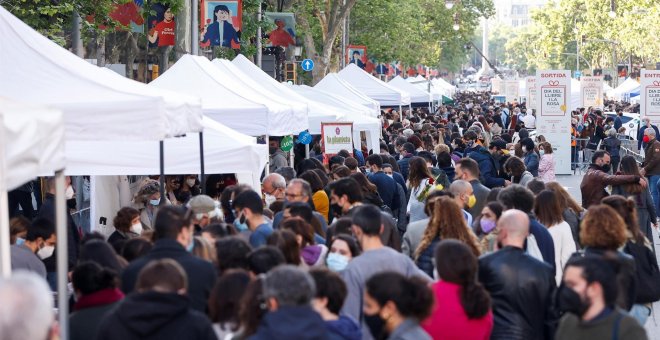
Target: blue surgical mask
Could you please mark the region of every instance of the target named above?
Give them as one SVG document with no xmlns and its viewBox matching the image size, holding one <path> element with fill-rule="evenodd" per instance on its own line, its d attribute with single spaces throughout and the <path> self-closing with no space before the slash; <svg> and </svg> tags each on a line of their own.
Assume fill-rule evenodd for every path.
<svg viewBox="0 0 660 340">
<path fill-rule="evenodd" d="M 158 206 L 160 203 L 160 199 L 151 199 L 149 202 L 150 204 L 154 206 Z"/>
<path fill-rule="evenodd" d="M 21 245 L 25 243 L 25 239 L 24 238 L 20 238 L 20 237 L 16 239 L 16 245 Z"/>
<path fill-rule="evenodd" d="M 243 215 L 241 215 L 240 218 L 236 218 L 233 223 L 237 230 L 240 232 L 248 230 L 249 228 Z"/>
<path fill-rule="evenodd" d="M 330 270 L 335 272 L 339 272 L 344 270 L 347 266 L 349 261 L 348 257 L 345 256 L 338 253 L 329 253 L 329 254 L 326 260 L 327 265 Z"/>
<path fill-rule="evenodd" d="M 195 243 L 195 239 L 193 238 L 192 238 L 192 242 L 186 247 L 187 252 L 192 253 L 192 252 L 194 248 Z"/>
</svg>

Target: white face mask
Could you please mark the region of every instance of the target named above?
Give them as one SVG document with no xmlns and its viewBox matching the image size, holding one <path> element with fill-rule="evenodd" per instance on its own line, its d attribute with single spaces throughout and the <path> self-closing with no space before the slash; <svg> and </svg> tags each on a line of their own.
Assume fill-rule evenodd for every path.
<svg viewBox="0 0 660 340">
<path fill-rule="evenodd" d="M 71 185 L 69 185 L 65 190 L 65 198 L 68 200 L 73 198 L 74 196 L 74 191 Z"/>
<path fill-rule="evenodd" d="M 265 194 L 265 195 L 265 202 L 267 207 L 268 207 L 278 199 L 273 195 L 267 194 Z"/>
<path fill-rule="evenodd" d="M 46 245 L 45 246 L 38 250 L 37 252 L 37 256 L 41 259 L 43 260 L 52 256 L 54 252 L 55 247 L 54 246 Z"/>
<path fill-rule="evenodd" d="M 149 201 L 151 205 L 156 206 L 158 206 L 160 203 L 160 199 L 152 199 Z"/>
<path fill-rule="evenodd" d="M 196 181 L 195 179 L 187 179 L 186 182 L 189 187 L 193 187 L 195 185 Z"/>
<path fill-rule="evenodd" d="M 138 223 L 133 224 L 130 229 L 130 231 L 136 234 L 141 235 L 143 228 L 142 229 L 142 225 L 139 221 Z"/>
<path fill-rule="evenodd" d="M 540 150 L 539 152 L 540 156 L 542 156 L 546 153 L 545 152 L 544 150 Z"/>
</svg>

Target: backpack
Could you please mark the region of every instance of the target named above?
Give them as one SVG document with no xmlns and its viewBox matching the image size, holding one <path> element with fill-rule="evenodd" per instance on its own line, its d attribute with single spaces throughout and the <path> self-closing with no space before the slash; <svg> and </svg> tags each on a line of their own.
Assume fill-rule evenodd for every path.
<svg viewBox="0 0 660 340">
<path fill-rule="evenodd" d="M 635 303 L 651 303 L 660 300 L 660 272 L 655 255 L 649 248 L 642 244 L 636 243 L 630 241 L 626 243 L 623 251 L 630 255 L 635 259 L 636 267 L 636 299 Z"/>
</svg>

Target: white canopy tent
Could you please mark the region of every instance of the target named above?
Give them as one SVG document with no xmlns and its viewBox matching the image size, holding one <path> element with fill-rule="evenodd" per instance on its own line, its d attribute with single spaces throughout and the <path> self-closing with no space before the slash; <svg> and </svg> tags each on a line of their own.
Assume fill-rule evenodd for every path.
<svg viewBox="0 0 660 340">
<path fill-rule="evenodd" d="M 357 103 L 370 109 L 370 115 L 377 118 L 380 114 L 380 104 L 376 101 L 370 98 L 341 78 L 335 73 L 329 73 L 318 83 L 313 87 L 333 94 L 338 96 Z"/>
<path fill-rule="evenodd" d="M 447 97 L 451 97 L 448 90 L 441 88 L 430 83 L 430 94 L 434 102 L 435 101 L 441 101 L 443 96 Z M 412 77 L 404 79 L 404 80 L 411 85 L 423 91 L 429 91 L 429 81 L 422 77 L 424 79 L 418 80 Z"/>
<path fill-rule="evenodd" d="M 49 40 L 0 7 L 0 85 L 0 94 L 12 99 L 47 105 L 63 111 L 67 138 L 86 139 L 159 139 L 201 129 L 201 104 L 199 99 L 168 92 L 162 92 L 90 64 Z M 127 124 L 140 127 L 139 133 L 127 133 Z M 120 120 L 126 124 L 110 124 Z"/>
<path fill-rule="evenodd" d="M 441 88 L 447 91 L 450 96 L 454 95 L 456 91 L 456 87 L 452 85 L 442 78 L 436 78 L 431 81 L 434 86 Z"/>
<path fill-rule="evenodd" d="M 304 85 L 298 86 L 294 85 L 290 85 L 292 90 L 306 97 L 326 104 L 336 108 L 346 113 L 345 121 L 352 121 L 354 125 L 353 139 L 355 148 L 360 149 L 359 141 L 361 140 L 360 136 L 360 132 L 365 132 L 366 138 L 367 148 L 375 150 L 379 148 L 379 141 L 381 125 L 380 119 L 369 116 L 370 110 L 359 104 L 346 99 L 318 89 Z"/>
<path fill-rule="evenodd" d="M 617 99 L 615 100 L 620 100 L 634 92 L 638 92 L 641 87 L 640 83 L 634 79 L 629 77 L 622 83 L 614 89 L 609 91 L 606 91 L 606 95 L 610 98 Z"/>
<path fill-rule="evenodd" d="M 400 76 L 396 76 L 388 82 L 389 85 L 402 91 L 408 92 L 410 95 L 411 103 L 429 103 L 432 99 L 430 93 L 421 89 L 406 81 L 402 78 Z"/>
<path fill-rule="evenodd" d="M 308 108 L 307 104 L 284 98 L 268 89 L 264 85 L 253 79 L 244 73 L 228 60 L 215 58 L 212 63 L 218 70 L 231 80 L 230 85 L 242 88 L 240 92 L 246 91 L 271 102 L 288 107 L 285 112 L 269 117 L 269 122 L 278 128 L 276 133 L 268 133 L 275 136 L 295 135 L 309 128 L 308 117 Z"/>
<path fill-rule="evenodd" d="M 290 108 L 255 95 L 248 88 L 236 85 L 235 81 L 221 72 L 205 57 L 188 55 L 184 56 L 159 77 L 149 84 L 151 86 L 199 96 L 202 98 L 202 107 L 204 115 L 237 131 L 252 136 L 257 136 L 269 134 L 279 134 L 284 130 L 288 130 L 287 124 L 281 125 L 281 120 L 270 118 L 284 116 Z"/>
<path fill-rule="evenodd" d="M 411 104 L 410 95 L 409 93 L 393 87 L 369 74 L 354 64 L 348 64 L 344 69 L 338 72 L 338 76 L 372 99 L 378 101 L 381 106 L 407 106 Z"/>
<path fill-rule="evenodd" d="M 321 123 L 326 122 L 341 121 L 345 118 L 343 113 L 329 106 L 306 97 L 300 95 L 285 85 L 277 81 L 262 70 L 240 53 L 232 62 L 238 69 L 270 91 L 278 95 L 282 98 L 287 98 L 298 102 L 308 104 L 308 110 L 309 132 L 312 134 L 321 134 Z"/>
</svg>

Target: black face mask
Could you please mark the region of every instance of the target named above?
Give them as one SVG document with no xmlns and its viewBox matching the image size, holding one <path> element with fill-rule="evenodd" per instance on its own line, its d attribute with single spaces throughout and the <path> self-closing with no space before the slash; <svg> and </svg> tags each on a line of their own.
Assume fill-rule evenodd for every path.
<svg viewBox="0 0 660 340">
<path fill-rule="evenodd" d="M 558 299 L 558 306 L 560 311 L 567 312 L 574 314 L 580 317 L 587 311 L 590 306 L 590 302 L 588 300 L 586 301 L 574 290 L 566 286 L 562 283 L 559 289 L 557 297 Z"/>
<path fill-rule="evenodd" d="M 611 167 L 611 165 L 609 164 L 605 164 L 601 166 L 602 171 L 608 173 L 610 171 Z"/>
<path fill-rule="evenodd" d="M 75 198 L 71 198 L 66 201 L 67 207 L 67 208 L 71 210 L 75 210 L 77 206 L 77 202 Z"/>
<path fill-rule="evenodd" d="M 378 340 L 381 339 L 386 339 L 387 335 L 385 329 L 385 321 L 380 317 L 378 313 L 372 315 L 364 315 L 364 320 L 368 327 L 373 337 Z"/>
<path fill-rule="evenodd" d="M 274 154 L 277 150 L 277 147 L 269 147 L 269 153 L 270 155 Z"/>
</svg>

